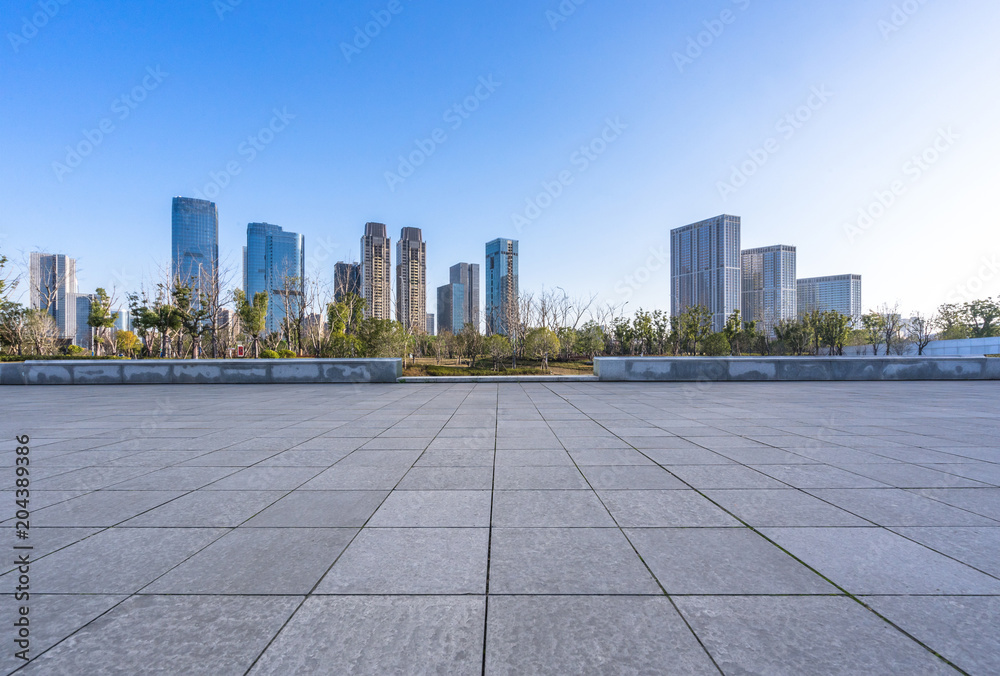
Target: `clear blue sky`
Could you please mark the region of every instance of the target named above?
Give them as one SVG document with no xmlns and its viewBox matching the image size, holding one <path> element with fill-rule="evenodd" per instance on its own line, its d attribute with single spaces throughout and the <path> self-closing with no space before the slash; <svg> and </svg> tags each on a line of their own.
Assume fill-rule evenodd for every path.
<svg viewBox="0 0 1000 676">
<path fill-rule="evenodd" d="M 853 272 L 865 275 L 865 305 L 899 301 L 904 311 L 933 309 L 972 281 L 973 297 L 1000 294 L 1000 272 L 983 265 L 1000 254 L 996 194 L 1000 101 L 1000 5 L 993 0 L 846 0 L 835 3 L 747 0 L 701 2 L 573 0 L 536 2 L 430 2 L 426 0 L 331 2 L 64 0 L 50 19 L 37 1 L 5 0 L 0 18 L 0 248 L 15 259 L 37 248 L 78 258 L 81 289 L 132 286 L 169 259 L 171 197 L 215 193 L 209 184 L 230 166 L 239 170 L 218 193 L 221 252 L 236 267 L 248 221 L 268 221 L 305 235 L 313 263 L 328 276 L 335 260 L 355 257 L 365 221 L 386 222 L 394 240 L 403 226 L 421 227 L 428 242 L 429 287 L 447 283 L 447 267 L 459 261 L 482 262 L 485 241 L 501 236 L 520 238 L 522 289 L 560 286 L 573 295 L 591 291 L 630 307 L 669 308 L 669 273 L 651 252 L 669 250 L 669 229 L 723 213 L 743 216 L 743 247 L 797 244 L 800 277 Z M 441 142 L 412 175 L 391 187 L 385 176 L 436 132 Z M 517 227 L 512 216 L 561 176 L 572 180 L 550 204 Z M 70 168 L 66 148 L 84 143 L 103 122 L 107 132 L 89 155 Z M 866 230 L 844 232 L 881 195 L 885 202 L 893 202 Z M 387 23 L 363 48 L 344 49 L 374 16 Z M 276 110 L 294 115 L 255 143 L 243 145 L 271 122 Z M 608 138 L 586 162 L 574 153 L 603 134 Z M 745 163 L 752 176 L 735 186 L 732 166 Z M 478 93 L 471 112 L 445 113 Z M 907 164 L 924 151 L 933 162 Z M 914 12 L 893 17 L 895 4 Z M 329 257 L 315 256 L 325 242 Z"/>
</svg>

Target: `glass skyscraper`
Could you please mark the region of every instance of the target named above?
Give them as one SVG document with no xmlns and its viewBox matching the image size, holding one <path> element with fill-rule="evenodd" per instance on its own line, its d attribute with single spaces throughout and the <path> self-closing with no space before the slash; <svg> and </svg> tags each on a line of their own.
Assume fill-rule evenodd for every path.
<svg viewBox="0 0 1000 676">
<path fill-rule="evenodd" d="M 758 321 L 757 328 L 771 335 L 775 326 L 782 320 L 795 320 L 797 313 L 796 247 L 777 245 L 769 247 L 750 249 L 742 252 L 742 316 L 744 321 Z"/>
<path fill-rule="evenodd" d="M 711 313 L 713 330 L 719 332 L 723 330 L 727 317 L 741 307 L 741 255 L 740 242 L 741 220 L 739 216 L 721 215 L 711 219 L 672 230 L 671 235 L 671 314 L 676 317 L 692 306 L 702 305 Z"/>
<path fill-rule="evenodd" d="M 801 279 L 797 280 L 797 315 L 803 316 L 814 311 L 836 311 L 853 319 L 856 327 L 860 327 L 862 313 L 862 275 L 846 274 L 841 275 Z"/>
<path fill-rule="evenodd" d="M 486 244 L 486 334 L 498 333 L 508 335 L 510 320 L 517 321 L 519 309 L 518 304 L 519 292 L 518 269 L 518 240 L 496 239 Z"/>
<path fill-rule="evenodd" d="M 284 231 L 280 226 L 264 223 L 250 223 L 247 229 L 247 245 L 244 251 L 244 291 L 250 301 L 256 293 L 264 292 L 268 293 L 268 310 L 266 324 L 268 333 L 281 331 L 286 317 L 290 314 L 297 318 L 303 310 L 305 270 L 305 250 L 304 237 L 296 233 Z"/>
<path fill-rule="evenodd" d="M 358 263 L 353 263 L 337 262 L 334 268 L 334 297 L 336 302 L 342 302 L 348 294 L 353 294 L 357 296 L 361 296 L 361 265 Z"/>
<path fill-rule="evenodd" d="M 465 285 L 452 283 L 437 288 L 437 312 L 438 332 L 447 331 L 455 335 L 459 334 L 463 329 L 466 322 L 465 317 Z"/>
<path fill-rule="evenodd" d="M 218 249 L 218 211 L 216 205 L 209 201 L 180 197 L 174 197 L 172 205 L 172 245 L 171 268 L 172 281 L 188 285 L 207 293 L 218 291 L 219 256 Z"/>
<path fill-rule="evenodd" d="M 460 263 L 450 267 L 450 282 L 454 284 L 461 284 L 465 287 L 464 296 L 465 300 L 463 318 L 463 323 L 472 323 L 479 331 L 481 318 L 480 311 L 480 266 L 476 264 Z"/>
</svg>

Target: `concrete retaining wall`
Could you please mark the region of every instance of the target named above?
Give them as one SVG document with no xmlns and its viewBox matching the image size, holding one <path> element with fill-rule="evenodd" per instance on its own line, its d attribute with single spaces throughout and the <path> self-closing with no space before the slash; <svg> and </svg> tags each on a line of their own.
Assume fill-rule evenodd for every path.
<svg viewBox="0 0 1000 676">
<path fill-rule="evenodd" d="M 397 359 L 297 359 L 259 360 L 119 360 L 97 361 L 35 361 L 0 364 L 0 385 L 91 385 L 114 384 L 299 384 L 322 383 L 395 383 L 402 374 L 402 361 Z"/>
<path fill-rule="evenodd" d="M 1000 380 L 1000 359 L 965 357 L 792 357 L 758 358 L 754 357 L 702 358 L 671 357 L 667 358 L 597 358 L 593 369 L 601 381 L 671 382 L 728 381 L 886 381 L 949 380 Z"/>
<path fill-rule="evenodd" d="M 1000 336 L 990 338 L 964 339 L 932 341 L 925 347 L 923 356 L 978 356 L 994 354 L 1000 354 Z M 873 354 L 874 350 L 869 344 L 865 346 L 848 346 L 844 348 L 845 354 L 851 356 L 863 356 Z M 904 356 L 917 356 L 918 350 L 915 345 L 909 344 Z M 884 345 L 879 348 L 884 351 Z"/>
</svg>

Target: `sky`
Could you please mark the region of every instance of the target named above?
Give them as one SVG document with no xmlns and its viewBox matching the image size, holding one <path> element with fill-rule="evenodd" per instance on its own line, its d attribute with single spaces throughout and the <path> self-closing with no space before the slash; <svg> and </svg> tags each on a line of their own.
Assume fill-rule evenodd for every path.
<svg viewBox="0 0 1000 676">
<path fill-rule="evenodd" d="M 76 257 L 81 292 L 113 287 L 123 296 L 169 262 L 171 197 L 207 197 L 219 205 L 221 258 L 238 280 L 247 223 L 265 221 L 305 235 L 309 270 L 328 279 L 337 260 L 356 260 L 365 222 L 385 222 L 394 241 L 403 227 L 422 227 L 428 251 L 428 312 L 455 262 L 483 262 L 486 242 L 498 237 L 519 239 L 521 290 L 563 289 L 571 298 L 597 293 L 604 302 L 669 311 L 669 230 L 724 213 L 742 216 L 742 248 L 782 244 L 798 246 L 798 277 L 851 273 L 863 275 L 865 308 L 898 303 L 904 313 L 1000 294 L 1000 223 L 997 206 L 1000 94 L 1000 5 L 993 0 L 845 0 L 835 3 L 747 0 L 701 2 L 576 0 L 441 2 L 422 0 L 333 1 L 179 0 L 170 3 L 114 0 L 4 0 L 0 28 L 0 252 L 19 262 L 36 249 Z"/>
</svg>

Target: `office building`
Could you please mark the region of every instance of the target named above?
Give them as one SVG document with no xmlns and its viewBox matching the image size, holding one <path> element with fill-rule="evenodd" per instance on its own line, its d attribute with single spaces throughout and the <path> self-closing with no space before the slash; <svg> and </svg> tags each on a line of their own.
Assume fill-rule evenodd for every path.
<svg viewBox="0 0 1000 676">
<path fill-rule="evenodd" d="M 284 231 L 280 226 L 266 223 L 249 223 L 247 229 L 247 243 L 244 253 L 244 290 L 250 302 L 257 293 L 264 292 L 268 293 L 268 309 L 266 321 L 266 332 L 271 333 L 282 331 L 286 317 L 291 317 L 296 323 L 303 309 L 305 250 L 304 237 L 296 233 Z"/>
<path fill-rule="evenodd" d="M 691 307 L 700 305 L 707 308 L 712 318 L 713 331 L 722 331 L 728 317 L 741 306 L 741 260 L 740 238 L 741 220 L 739 216 L 722 215 L 711 219 L 672 230 L 671 235 L 671 314 L 676 317 Z"/>
<path fill-rule="evenodd" d="M 212 202 L 190 198 L 174 197 L 172 205 L 172 231 L 171 270 L 172 280 L 199 290 L 203 293 L 211 293 L 218 288 L 219 282 L 218 213 L 216 205 Z"/>
<path fill-rule="evenodd" d="M 742 307 L 741 312 L 744 321 L 757 321 L 757 329 L 773 336 L 775 325 L 784 320 L 794 320 L 797 315 L 797 305 L 796 248 L 792 246 L 778 245 L 742 251 Z"/>
<path fill-rule="evenodd" d="M 486 334 L 498 333 L 508 335 L 511 328 L 519 323 L 518 246 L 518 240 L 496 239 L 486 244 Z"/>
<path fill-rule="evenodd" d="M 362 296 L 365 300 L 365 318 L 373 318 L 385 320 L 391 319 L 391 255 L 390 242 L 385 225 L 378 223 L 366 223 L 365 233 L 361 240 L 362 259 L 361 264 L 361 282 Z"/>
<path fill-rule="evenodd" d="M 423 332 L 426 327 L 426 244 L 422 239 L 422 231 L 418 228 L 403 228 L 397 246 L 396 289 L 396 318 L 403 326 L 415 332 Z"/>
<path fill-rule="evenodd" d="M 453 283 L 437 288 L 437 316 L 439 332 L 449 332 L 457 336 L 464 328 L 465 320 L 465 285 Z"/>
<path fill-rule="evenodd" d="M 817 310 L 821 312 L 833 310 L 852 318 L 856 327 L 860 327 L 862 314 L 862 275 L 846 274 L 842 275 L 801 279 L 797 280 L 797 313 L 800 317 Z"/>
<path fill-rule="evenodd" d="M 90 294 L 74 294 L 76 323 L 76 329 L 73 343 L 82 348 L 89 350 L 93 350 L 93 343 L 94 329 L 90 326 L 88 322 L 90 315 L 92 302 L 96 300 L 96 295 Z"/>
<path fill-rule="evenodd" d="M 435 314 L 429 312 L 426 316 L 426 329 L 427 335 L 432 336 L 436 335 Z"/>
<path fill-rule="evenodd" d="M 31 308 L 45 310 L 54 317 L 60 340 L 75 340 L 77 332 L 77 300 L 78 286 L 76 270 L 76 260 L 65 255 L 32 252 L 29 259 L 29 299 Z"/>
<path fill-rule="evenodd" d="M 450 282 L 464 285 L 464 297 L 465 301 L 463 317 L 463 323 L 471 323 L 480 330 L 480 266 L 476 264 L 460 263 L 450 267 Z"/>
<path fill-rule="evenodd" d="M 361 263 L 353 263 L 337 262 L 334 268 L 334 296 L 336 302 L 341 302 L 350 294 L 358 296 L 362 296 L 361 285 Z"/>
</svg>

